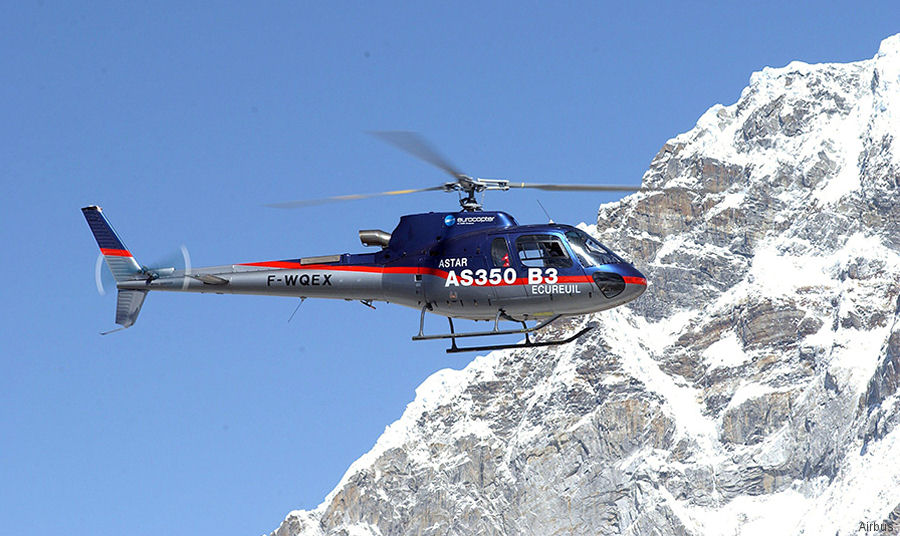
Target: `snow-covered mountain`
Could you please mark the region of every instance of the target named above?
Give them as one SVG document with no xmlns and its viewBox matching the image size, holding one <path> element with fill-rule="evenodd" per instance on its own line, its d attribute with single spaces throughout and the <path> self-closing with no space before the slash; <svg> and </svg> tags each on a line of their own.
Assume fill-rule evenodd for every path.
<svg viewBox="0 0 900 536">
<path fill-rule="evenodd" d="M 556 348 L 496 352 L 477 358 L 462 371 L 442 370 L 423 382 L 401 419 L 389 426 L 371 451 L 355 462 L 325 501 L 315 510 L 291 512 L 274 535 L 619 534 L 858 534 L 900 525 L 900 218 L 900 34 L 885 40 L 873 60 L 844 64 L 792 64 L 755 73 L 736 104 L 709 108 L 692 130 L 668 141 L 649 166 L 643 184 L 665 190 L 639 193 L 600 208 L 597 226 L 587 227 L 615 250 L 626 253 L 651 282 L 644 296 L 624 307 L 569 322 L 566 331 L 594 321 L 602 326 L 577 343 Z"/>
</svg>

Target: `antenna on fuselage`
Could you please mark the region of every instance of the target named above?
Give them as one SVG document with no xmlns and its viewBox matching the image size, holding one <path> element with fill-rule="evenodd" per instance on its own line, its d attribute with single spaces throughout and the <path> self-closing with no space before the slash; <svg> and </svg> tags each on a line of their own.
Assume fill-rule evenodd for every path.
<svg viewBox="0 0 900 536">
<path fill-rule="evenodd" d="M 550 224 L 554 224 L 554 222 L 545 208 L 539 199 L 537 199 L 537 202 L 547 217 Z"/>
<path fill-rule="evenodd" d="M 300 301 L 295 309 L 288 319 L 289 324 L 299 309 L 300 307 L 307 298 L 306 297 L 302 297 L 301 296 Z"/>
</svg>

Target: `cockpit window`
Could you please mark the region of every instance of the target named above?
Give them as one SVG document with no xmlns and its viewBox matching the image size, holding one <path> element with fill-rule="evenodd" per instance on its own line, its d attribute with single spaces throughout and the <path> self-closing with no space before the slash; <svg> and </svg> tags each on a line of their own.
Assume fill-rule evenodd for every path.
<svg viewBox="0 0 900 536">
<path fill-rule="evenodd" d="M 568 254 L 564 245 L 558 237 L 551 235 L 522 235 L 516 239 L 516 247 L 520 261 L 525 267 L 554 268 L 567 268 L 572 266 L 572 261 Z"/>
<path fill-rule="evenodd" d="M 567 231 L 565 235 L 573 251 L 578 259 L 584 267 L 597 266 L 605 264 L 623 263 L 626 262 L 610 250 L 584 232 L 576 229 Z"/>
</svg>

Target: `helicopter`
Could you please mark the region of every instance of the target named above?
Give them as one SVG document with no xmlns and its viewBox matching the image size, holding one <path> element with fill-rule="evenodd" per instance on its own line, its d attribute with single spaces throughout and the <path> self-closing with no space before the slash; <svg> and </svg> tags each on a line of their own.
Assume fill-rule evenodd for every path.
<svg viewBox="0 0 900 536">
<path fill-rule="evenodd" d="M 403 131 L 373 132 L 376 137 L 435 166 L 455 179 L 433 187 L 368 194 L 357 194 L 271 204 L 275 208 L 292 208 L 358 199 L 433 191 L 459 192 L 460 211 L 404 214 L 392 232 L 369 228 L 357 231 L 362 245 L 380 250 L 355 254 L 347 253 L 196 268 L 150 268 L 140 265 L 108 221 L 100 207 L 92 204 L 81 209 L 118 289 L 115 323 L 121 326 L 103 335 L 133 327 L 149 291 L 266 295 L 306 298 L 326 298 L 358 301 L 372 308 L 374 302 L 396 303 L 420 311 L 418 332 L 411 340 L 451 340 L 447 353 L 561 345 L 578 339 L 594 328 L 590 325 L 563 339 L 536 340 L 531 337 L 560 319 L 610 309 L 638 298 L 647 288 L 647 279 L 635 267 L 584 231 L 567 224 L 520 225 L 511 214 L 501 211 L 485 211 L 475 195 L 518 188 L 558 191 L 641 191 L 641 187 L 592 184 L 556 184 L 513 182 L 505 179 L 483 179 L 461 173 L 418 134 Z M 471 346 L 458 346 L 457 339 L 524 334 L 524 342 Z M 428 335 L 424 331 L 427 312 L 448 318 L 449 332 Z M 463 332 L 455 330 L 453 319 L 493 322 L 493 329 Z M 501 329 L 500 321 L 516 323 L 517 327 Z"/>
</svg>

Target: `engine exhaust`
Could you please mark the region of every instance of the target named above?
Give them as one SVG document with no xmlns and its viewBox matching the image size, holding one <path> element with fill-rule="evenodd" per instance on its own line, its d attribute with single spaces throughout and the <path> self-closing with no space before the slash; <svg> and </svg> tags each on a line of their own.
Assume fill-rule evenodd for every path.
<svg viewBox="0 0 900 536">
<path fill-rule="evenodd" d="M 381 230 L 359 230 L 358 232 L 360 240 L 364 246 L 380 246 L 385 249 L 388 245 L 391 237 L 391 234 Z"/>
</svg>

